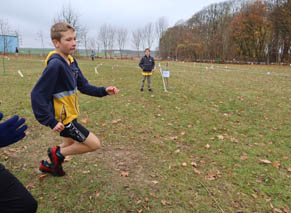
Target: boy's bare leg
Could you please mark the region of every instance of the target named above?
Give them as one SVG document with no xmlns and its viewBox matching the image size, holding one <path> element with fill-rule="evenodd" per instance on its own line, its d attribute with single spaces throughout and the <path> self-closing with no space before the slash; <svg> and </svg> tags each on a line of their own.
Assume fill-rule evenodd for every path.
<svg viewBox="0 0 291 213">
<path fill-rule="evenodd" d="M 74 143 L 76 142 L 72 139 L 70 138 L 64 138 L 64 139 L 63 143 L 59 145 L 61 147 L 59 148 L 64 148 L 69 146 L 73 144 Z"/>
<path fill-rule="evenodd" d="M 99 139 L 92 133 L 90 131 L 89 135 L 86 140 L 82 143 L 77 142 L 72 139 L 68 138 L 65 138 L 63 145 L 69 145 L 67 146 L 61 147 L 60 151 L 62 155 L 66 156 L 71 155 L 73 155 L 85 153 L 94 151 L 100 148 L 101 147 Z"/>
</svg>

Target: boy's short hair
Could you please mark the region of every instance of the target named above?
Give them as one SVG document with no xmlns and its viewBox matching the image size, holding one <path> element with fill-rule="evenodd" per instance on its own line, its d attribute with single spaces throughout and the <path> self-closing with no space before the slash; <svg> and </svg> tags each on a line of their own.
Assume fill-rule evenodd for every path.
<svg viewBox="0 0 291 213">
<path fill-rule="evenodd" d="M 150 52 L 150 50 L 151 49 L 147 48 L 146 47 L 145 52 L 148 51 Z"/>
<path fill-rule="evenodd" d="M 65 22 L 61 22 L 54 24 L 51 28 L 51 39 L 54 40 L 60 41 L 63 32 L 67 32 L 67 31 L 71 30 L 75 32 L 75 30 L 73 26 Z"/>
</svg>

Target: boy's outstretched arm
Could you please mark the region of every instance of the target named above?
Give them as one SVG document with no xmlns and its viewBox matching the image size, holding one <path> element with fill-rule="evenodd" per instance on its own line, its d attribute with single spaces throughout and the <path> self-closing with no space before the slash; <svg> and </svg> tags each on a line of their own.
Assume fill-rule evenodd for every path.
<svg viewBox="0 0 291 213">
<path fill-rule="evenodd" d="M 79 75 L 77 81 L 77 86 L 79 91 L 82 93 L 92 96 L 98 97 L 102 97 L 108 95 L 116 94 L 118 93 L 118 89 L 115 87 L 107 87 L 109 88 L 102 87 L 98 87 L 94 85 L 89 84 L 88 80 L 84 77 L 81 71 L 80 70 Z"/>
</svg>

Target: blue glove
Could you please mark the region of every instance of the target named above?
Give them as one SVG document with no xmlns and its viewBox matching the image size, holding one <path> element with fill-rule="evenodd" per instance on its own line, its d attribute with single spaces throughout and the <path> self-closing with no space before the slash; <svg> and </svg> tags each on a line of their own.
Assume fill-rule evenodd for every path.
<svg viewBox="0 0 291 213">
<path fill-rule="evenodd" d="M 25 130 L 27 129 L 27 125 L 23 125 L 21 128 L 21 125 L 25 123 L 25 119 L 21 118 L 21 119 L 16 115 L 14 116 L 8 120 L 2 123 L 0 123 L 0 147 L 4 147 L 9 145 L 15 143 L 25 137 Z M 3 115 L 1 112 L 0 115 L 0 121 L 3 117 Z"/>
</svg>

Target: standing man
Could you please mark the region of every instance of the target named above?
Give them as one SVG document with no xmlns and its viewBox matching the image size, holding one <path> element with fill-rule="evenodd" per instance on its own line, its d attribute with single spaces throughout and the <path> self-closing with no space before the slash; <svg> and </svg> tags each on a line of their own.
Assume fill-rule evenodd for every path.
<svg viewBox="0 0 291 213">
<path fill-rule="evenodd" d="M 19 52 L 18 47 L 16 47 L 15 52 L 16 58 L 18 56 Z"/>
<path fill-rule="evenodd" d="M 153 57 L 150 56 L 150 50 L 151 49 L 147 48 L 145 50 L 145 56 L 142 57 L 140 61 L 139 65 L 142 70 L 142 75 L 143 75 L 141 87 L 140 91 L 143 92 L 144 84 L 144 83 L 147 78 L 148 88 L 148 89 L 151 93 L 152 91 L 151 86 L 151 82 L 152 70 L 153 70 L 155 66 L 155 62 Z"/>
<path fill-rule="evenodd" d="M 92 49 L 91 56 L 91 60 L 94 61 L 95 55 L 94 49 L 93 51 Z"/>
</svg>

